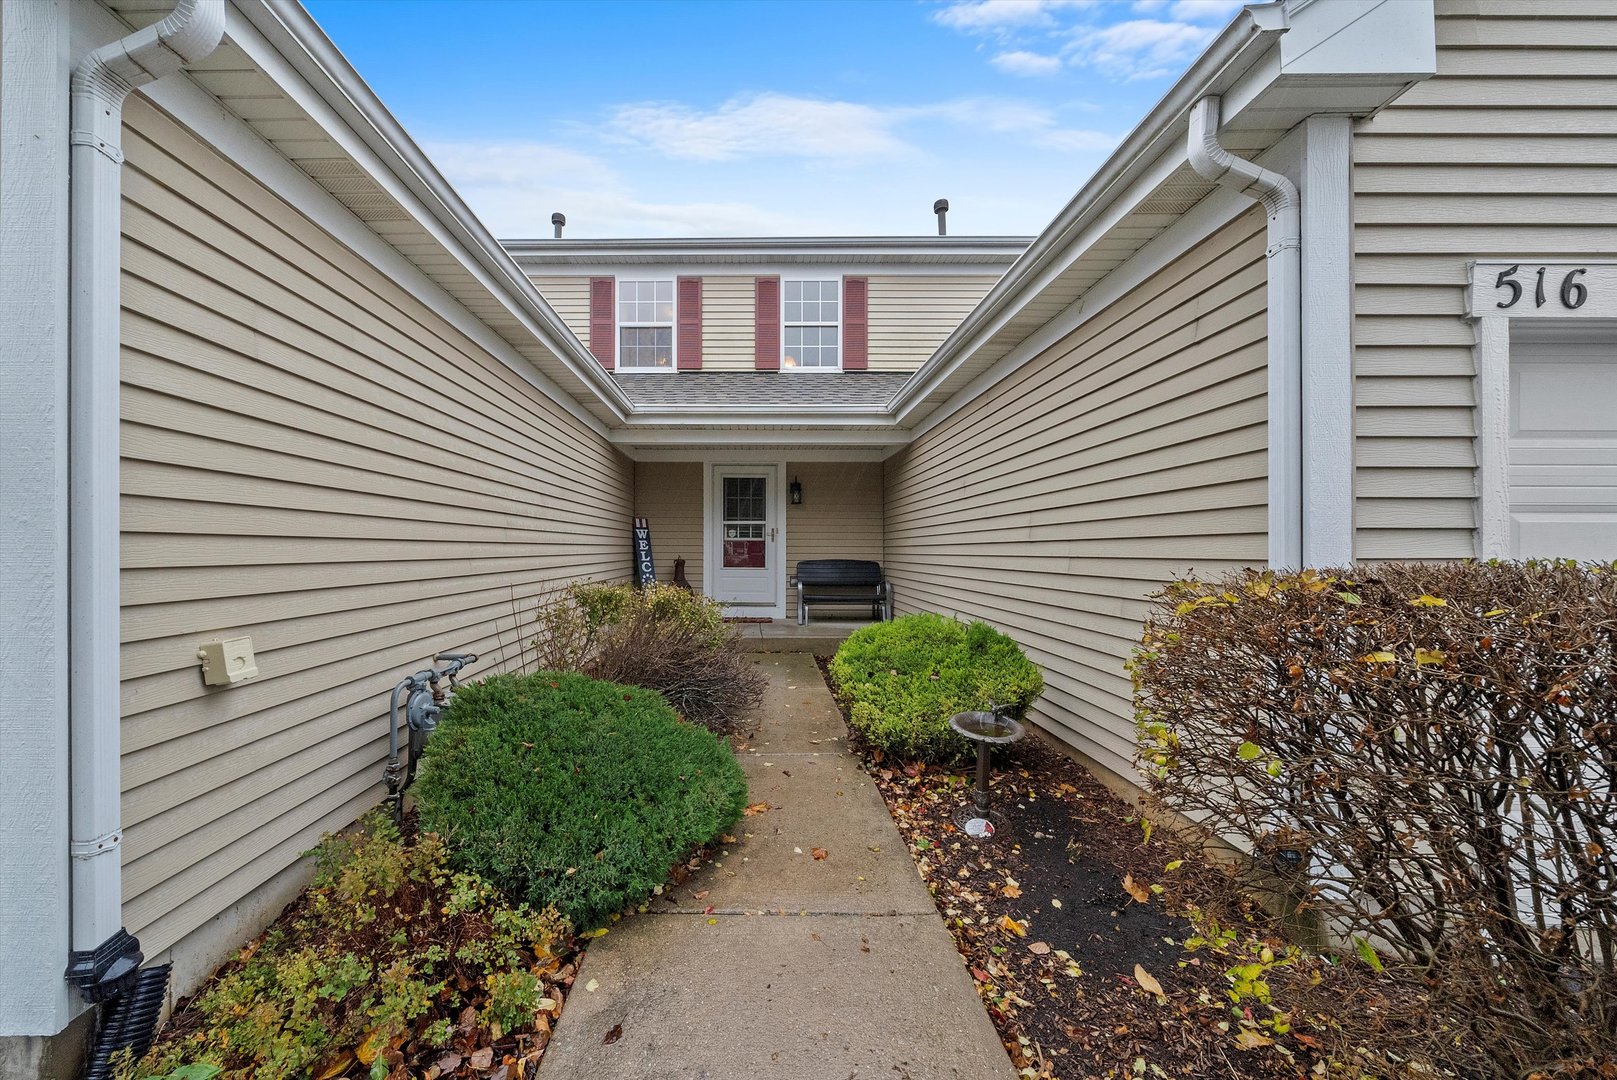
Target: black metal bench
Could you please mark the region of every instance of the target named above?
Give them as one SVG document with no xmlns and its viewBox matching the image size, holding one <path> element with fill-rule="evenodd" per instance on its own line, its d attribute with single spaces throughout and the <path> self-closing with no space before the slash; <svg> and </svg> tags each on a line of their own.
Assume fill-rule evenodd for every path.
<svg viewBox="0 0 1617 1080">
<path fill-rule="evenodd" d="M 879 563 L 873 561 L 844 559 L 801 560 L 796 566 L 798 625 L 807 625 L 809 604 L 870 604 L 873 618 L 887 620 L 892 618 L 893 597 L 891 584 L 886 581 Z"/>
</svg>

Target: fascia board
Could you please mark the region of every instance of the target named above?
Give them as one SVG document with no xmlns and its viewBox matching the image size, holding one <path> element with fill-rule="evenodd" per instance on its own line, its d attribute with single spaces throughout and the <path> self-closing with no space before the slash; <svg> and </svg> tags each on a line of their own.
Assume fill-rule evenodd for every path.
<svg viewBox="0 0 1617 1080">
<path fill-rule="evenodd" d="M 1116 204 L 1149 168 L 1177 145 L 1182 155 L 1189 111 L 1199 97 L 1224 90 L 1269 50 L 1286 29 L 1280 3 L 1245 7 L 1125 140 L 981 302 L 889 403 L 900 420 L 929 396 L 968 355 L 988 339 L 1071 263 L 1094 232 L 1090 226 Z"/>
<path fill-rule="evenodd" d="M 634 409 L 627 397 L 532 285 L 528 278 L 458 196 L 299 3 L 284 0 L 234 0 L 226 34 L 386 190 L 415 213 L 418 221 L 452 252 L 481 284 L 503 300 L 518 320 L 621 419 Z M 252 32 L 242 32 L 243 20 Z"/>
</svg>

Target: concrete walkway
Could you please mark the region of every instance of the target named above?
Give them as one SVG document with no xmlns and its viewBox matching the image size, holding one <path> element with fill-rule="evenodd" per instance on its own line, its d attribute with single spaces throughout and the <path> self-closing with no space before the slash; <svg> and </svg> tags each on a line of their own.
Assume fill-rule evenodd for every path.
<svg viewBox="0 0 1617 1080">
<path fill-rule="evenodd" d="M 618 1080 L 1009 1080 L 1015 1075 L 961 959 L 876 788 L 846 746 L 847 730 L 809 653 L 766 653 L 756 658 L 770 678 L 759 729 L 741 757 L 753 803 L 767 802 L 772 809 L 743 819 L 734 832 L 737 842 L 644 915 L 626 919 L 590 947 L 540 1070 L 544 1080 L 603 1077 Z"/>
</svg>

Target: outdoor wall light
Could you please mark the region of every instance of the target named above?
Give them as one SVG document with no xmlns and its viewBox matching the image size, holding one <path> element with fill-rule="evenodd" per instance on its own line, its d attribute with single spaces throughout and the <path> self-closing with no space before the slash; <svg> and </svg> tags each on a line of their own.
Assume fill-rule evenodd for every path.
<svg viewBox="0 0 1617 1080">
<path fill-rule="evenodd" d="M 803 500 L 803 491 L 802 486 L 799 480 L 794 478 L 789 487 L 790 501 L 792 505 L 801 505 Z"/>
</svg>

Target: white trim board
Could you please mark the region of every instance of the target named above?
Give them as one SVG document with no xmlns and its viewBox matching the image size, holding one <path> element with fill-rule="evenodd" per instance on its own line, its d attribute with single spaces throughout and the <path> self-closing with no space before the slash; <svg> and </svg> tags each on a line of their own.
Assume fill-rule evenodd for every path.
<svg viewBox="0 0 1617 1080">
<path fill-rule="evenodd" d="M 0 711 L 0 949 L 8 974 L 0 986 L 0 1037 L 55 1035 L 84 1007 L 63 978 L 69 947 L 68 621 L 67 382 L 70 20 L 89 4 L 1 3 L 0 93 L 6 106 L 0 162 L 0 341 L 0 496 L 8 510 L 0 521 L 0 679 L 6 687 L 6 703 Z"/>
<path fill-rule="evenodd" d="M 1513 317 L 1500 313 L 1474 317 L 1477 340 L 1473 350 L 1476 369 L 1476 471 L 1479 508 L 1475 551 L 1481 559 L 1507 559 L 1512 558 L 1509 486 L 1511 352 L 1512 338 L 1538 343 L 1561 340 L 1571 343 L 1589 339 L 1591 331 L 1608 340 L 1617 332 L 1617 322 L 1598 313 L 1582 318 L 1572 312 L 1556 320 Z M 1489 260 L 1495 262 L 1556 263 L 1552 260 Z"/>
</svg>

